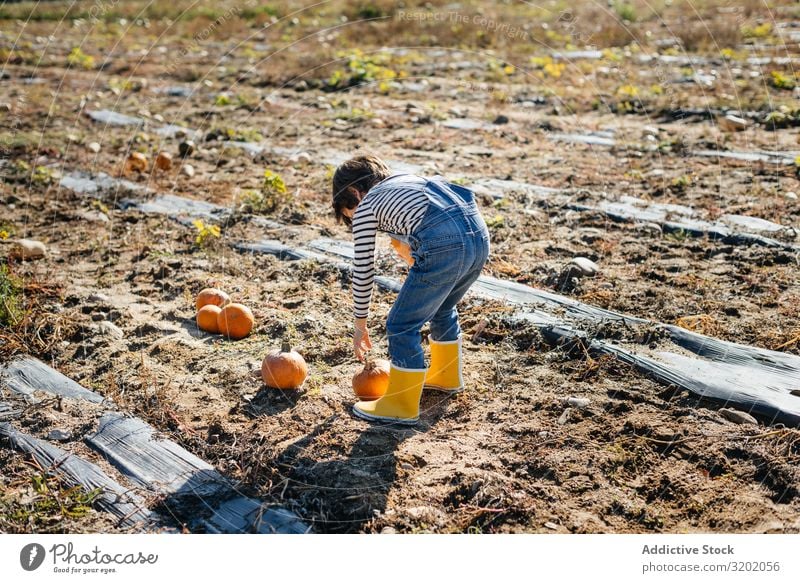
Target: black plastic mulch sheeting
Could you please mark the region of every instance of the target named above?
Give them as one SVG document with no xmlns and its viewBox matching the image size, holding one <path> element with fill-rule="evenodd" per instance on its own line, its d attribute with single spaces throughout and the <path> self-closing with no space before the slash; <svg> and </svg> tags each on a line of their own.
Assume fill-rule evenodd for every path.
<svg viewBox="0 0 800 583">
<path fill-rule="evenodd" d="M 33 400 L 35 391 L 41 391 L 66 398 L 80 399 L 95 403 L 104 403 L 104 398 L 100 395 L 83 387 L 74 381 L 36 359 L 29 357 L 21 357 L 13 360 L 0 368 L 0 381 L 13 391 L 24 396 L 29 400 Z"/>
<path fill-rule="evenodd" d="M 79 486 L 90 492 L 99 488 L 101 491 L 94 503 L 101 509 L 112 514 L 118 518 L 121 526 L 147 529 L 158 522 L 158 517 L 148 511 L 143 499 L 125 488 L 107 475 L 96 465 L 46 442 L 16 430 L 10 423 L 0 423 L 0 435 L 7 439 L 15 449 L 31 455 L 47 471 L 60 473 L 71 486 Z"/>
<path fill-rule="evenodd" d="M 264 533 L 299 534 L 309 532 L 309 527 L 296 515 L 284 509 L 266 507 L 259 502 L 237 492 L 235 485 L 207 463 L 172 441 L 156 438 L 154 428 L 137 418 L 126 417 L 117 413 L 108 413 L 101 418 L 98 433 L 85 439 L 87 443 L 105 456 L 112 465 L 135 482 L 154 491 L 168 495 L 163 503 L 179 515 L 194 506 L 200 514 L 209 514 L 209 518 L 198 519 L 197 525 L 205 527 L 209 532 L 224 533 L 251 532 Z"/>
</svg>

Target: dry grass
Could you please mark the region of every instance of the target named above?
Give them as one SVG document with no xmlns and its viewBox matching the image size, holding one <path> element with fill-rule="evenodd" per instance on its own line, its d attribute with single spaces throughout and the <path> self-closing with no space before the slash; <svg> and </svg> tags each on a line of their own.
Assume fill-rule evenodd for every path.
<svg viewBox="0 0 800 583">
<path fill-rule="evenodd" d="M 681 317 L 676 320 L 676 325 L 685 329 L 707 335 L 716 335 L 720 332 L 720 328 L 719 324 L 715 318 L 708 314 L 698 314 Z"/>
</svg>

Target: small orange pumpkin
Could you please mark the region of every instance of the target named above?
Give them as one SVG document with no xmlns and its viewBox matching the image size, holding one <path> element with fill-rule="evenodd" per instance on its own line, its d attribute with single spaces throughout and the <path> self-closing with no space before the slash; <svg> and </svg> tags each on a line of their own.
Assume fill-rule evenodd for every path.
<svg viewBox="0 0 800 583">
<path fill-rule="evenodd" d="M 172 157 L 169 153 L 165 152 L 159 152 L 155 160 L 155 165 L 157 169 L 164 171 L 171 169 L 172 165 Z"/>
<path fill-rule="evenodd" d="M 378 399 L 384 395 L 388 387 L 390 371 L 390 361 L 382 359 L 369 359 L 361 371 L 360 371 L 353 376 L 352 385 L 356 396 L 363 401 L 370 401 Z"/>
<path fill-rule="evenodd" d="M 134 172 L 141 173 L 146 172 L 148 167 L 148 162 L 146 157 L 142 154 L 138 152 L 134 152 L 129 155 L 126 161 L 125 169 L 126 173 Z"/>
<path fill-rule="evenodd" d="M 209 304 L 204 306 L 197 312 L 196 321 L 199 328 L 204 331 L 216 334 L 219 333 L 218 319 L 221 308 L 213 304 Z"/>
<path fill-rule="evenodd" d="M 402 242 L 396 239 L 392 238 L 390 243 L 397 253 L 407 264 L 412 265 L 414 264 L 414 260 L 411 254 L 411 250 L 409 245 Z"/>
<path fill-rule="evenodd" d="M 142 154 L 138 152 L 131 152 L 131 154 L 125 162 L 125 173 L 136 172 L 147 172 L 147 158 Z"/>
<path fill-rule="evenodd" d="M 254 323 L 254 317 L 250 309 L 242 304 L 234 303 L 230 303 L 223 307 L 217 317 L 218 327 L 220 333 L 227 338 L 236 340 L 244 338 L 249 335 L 252 330 Z"/>
<path fill-rule="evenodd" d="M 274 350 L 267 354 L 262 363 L 261 373 L 263 381 L 267 386 L 279 389 L 297 389 L 302 385 L 307 376 L 307 365 L 302 355 L 292 349 L 289 343 L 285 339 L 280 350 Z"/>
<path fill-rule="evenodd" d="M 228 294 L 216 288 L 206 288 L 199 293 L 196 299 L 196 309 L 198 310 L 207 305 L 214 305 L 221 308 L 228 304 L 230 301 Z"/>
</svg>

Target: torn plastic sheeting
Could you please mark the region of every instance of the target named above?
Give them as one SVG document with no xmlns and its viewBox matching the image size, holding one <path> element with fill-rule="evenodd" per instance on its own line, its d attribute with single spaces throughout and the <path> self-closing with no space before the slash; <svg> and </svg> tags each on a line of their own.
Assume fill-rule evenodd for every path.
<svg viewBox="0 0 800 583">
<path fill-rule="evenodd" d="M 612 138 L 597 135 L 568 133 L 568 134 L 557 133 L 555 134 L 549 134 L 548 137 L 550 140 L 557 141 L 609 147 L 615 146 L 615 140 Z"/>
<path fill-rule="evenodd" d="M 61 474 L 71 486 L 79 486 L 88 492 L 98 489 L 103 490 L 94 502 L 98 507 L 118 517 L 123 526 L 146 526 L 157 521 L 155 516 L 148 511 L 143 499 L 132 493 L 107 475 L 96 465 L 37 438 L 21 433 L 9 423 L 0 423 L 0 434 L 7 438 L 14 448 L 33 456 L 36 461 L 48 471 Z"/>
<path fill-rule="evenodd" d="M 772 152 L 759 150 L 751 152 L 728 151 L 714 150 L 698 150 L 690 152 L 692 155 L 702 157 L 709 157 L 726 158 L 751 162 L 764 162 L 785 165 L 794 165 L 795 153 L 791 152 Z"/>
<path fill-rule="evenodd" d="M 89 173 L 80 172 L 73 172 L 62 177 L 60 181 L 60 186 L 68 189 L 80 194 L 85 194 L 94 195 L 106 191 L 117 190 L 139 192 L 150 192 L 150 189 L 145 186 L 123 179 L 114 178 L 103 172 L 101 172 L 94 176 Z"/>
<path fill-rule="evenodd" d="M 119 203 L 123 211 L 132 208 L 145 213 L 168 215 L 173 218 L 185 217 L 194 218 L 202 218 L 212 220 L 224 220 L 230 213 L 229 209 L 220 205 L 186 198 L 170 194 L 164 194 L 150 201 L 137 201 L 127 199 Z"/>
<path fill-rule="evenodd" d="M 17 417 L 23 412 L 18 409 L 14 409 L 9 403 L 0 402 L 0 421 L 6 421 Z"/>
<path fill-rule="evenodd" d="M 191 138 L 199 136 L 201 132 L 198 130 L 173 124 L 168 124 L 153 130 L 157 135 L 168 138 L 175 137 L 177 134 L 182 133 Z"/>
<path fill-rule="evenodd" d="M 636 353 L 603 341 L 590 339 L 583 333 L 563 324 L 554 325 L 540 314 L 522 312 L 512 317 L 530 322 L 539 327 L 545 339 L 553 345 L 560 345 L 579 340 L 587 346 L 587 351 L 593 354 L 609 354 L 634 367 L 641 372 L 669 385 L 675 385 L 701 397 L 713 400 L 759 416 L 769 423 L 782 423 L 794 426 L 800 425 L 800 399 L 784 389 L 795 385 L 780 375 L 765 373 L 749 367 L 723 362 L 716 362 L 665 351 L 659 352 L 653 358 Z M 760 384 L 760 389 L 752 389 Z"/>
<path fill-rule="evenodd" d="M 262 240 L 254 243 L 250 242 L 241 242 L 234 245 L 234 248 L 241 251 L 273 255 L 282 260 L 304 260 L 308 259 L 326 262 L 330 262 L 329 258 L 314 252 L 301 249 L 294 249 L 276 240 Z"/>
<path fill-rule="evenodd" d="M 85 438 L 86 442 L 103 455 L 124 474 L 143 486 L 159 492 L 193 494 L 202 497 L 219 495 L 228 491 L 230 487 L 226 480 L 209 464 L 171 441 L 155 439 L 153 428 L 138 418 L 129 418 L 117 413 L 108 413 L 101 418 L 98 431 L 95 435 Z"/>
<path fill-rule="evenodd" d="M 303 249 L 295 249 L 274 240 L 263 240 L 256 243 L 242 242 L 233 246 L 237 250 L 274 255 L 284 260 L 312 259 L 323 263 L 333 263 L 339 270 L 349 273 L 353 270 L 349 263 L 337 263 L 328 256 Z M 402 286 L 402 282 L 390 277 L 376 276 L 375 281 L 378 286 L 391 291 L 398 292 Z M 344 252 L 349 244 L 341 241 L 342 246 L 340 250 Z M 336 240 L 321 240 L 323 241 L 338 244 Z M 351 255 L 346 257 L 351 258 L 352 252 L 352 246 L 350 245 Z"/>
<path fill-rule="evenodd" d="M 450 129 L 467 130 L 490 130 L 497 127 L 487 122 L 466 118 L 453 118 L 441 122 L 442 126 Z"/>
<path fill-rule="evenodd" d="M 739 365 L 746 366 L 752 369 L 760 369 L 769 374 L 775 373 L 786 377 L 794 388 L 800 388 L 800 357 L 787 353 L 750 346 L 737 344 L 710 337 L 673 325 L 662 325 L 668 332 L 672 341 L 683 348 L 707 359 Z"/>
<path fill-rule="evenodd" d="M 424 171 L 424 166 L 418 164 L 410 163 L 399 160 L 387 159 L 385 162 L 392 172 L 397 173 L 418 174 Z M 321 159 L 323 163 L 328 165 L 337 166 L 349 159 L 352 155 L 348 153 L 336 150 L 330 150 L 321 154 Z"/>
<path fill-rule="evenodd" d="M 197 521 L 216 532 L 227 533 L 248 532 L 253 518 L 253 510 L 262 506 L 260 502 L 242 497 L 236 490 L 235 484 L 218 472 L 209 464 L 170 440 L 158 439 L 154 428 L 138 418 L 126 417 L 117 413 L 108 413 L 100 419 L 98 433 L 85 439 L 88 444 L 101 453 L 119 470 L 136 482 L 154 491 L 168 495 L 176 501 L 202 504 L 214 512 L 211 518 Z M 263 523 L 258 532 L 304 532 L 308 529 L 295 514 L 290 525 L 284 513 L 265 513 L 260 517 Z M 272 517 L 279 520 L 275 523 L 271 522 Z"/>
<path fill-rule="evenodd" d="M 705 236 L 730 244 L 755 244 L 773 248 L 780 248 L 792 251 L 800 250 L 800 246 L 752 233 L 736 231 L 729 226 L 718 222 L 714 223 L 694 218 L 686 211 L 678 213 L 681 208 L 691 210 L 681 205 L 664 205 L 652 204 L 641 200 L 639 205 L 632 202 L 640 200 L 625 196 L 626 200 L 614 201 L 601 201 L 595 205 L 572 203 L 568 205 L 572 210 L 600 212 L 612 219 L 620 221 L 653 222 L 660 224 L 666 232 L 683 232 L 698 236 Z M 761 219 L 739 215 L 725 215 L 726 220 L 732 225 L 773 232 L 787 230 L 784 226 Z M 680 220 L 666 220 L 670 214 L 683 214 Z"/>
<path fill-rule="evenodd" d="M 542 200 L 549 200 L 563 190 L 555 188 L 519 182 L 520 181 L 496 179 L 479 179 L 470 185 L 470 189 L 477 192 L 485 192 L 494 198 L 503 198 L 510 192 L 521 192 Z"/>
<path fill-rule="evenodd" d="M 22 357 L 11 361 L 7 364 L 0 368 L 0 378 L 9 389 L 32 399 L 35 391 L 41 391 L 64 397 L 98 403 L 104 402 L 104 397 L 83 387 L 76 382 L 38 360 L 30 357 Z"/>
<path fill-rule="evenodd" d="M 144 119 L 121 114 L 120 113 L 108 110 L 87 110 L 86 113 L 92 120 L 109 125 L 132 126 L 140 126 L 144 125 L 145 121 Z"/>
<path fill-rule="evenodd" d="M 296 514 L 281 508 L 265 508 L 264 505 L 253 499 L 244 497 L 237 497 L 224 502 L 217 508 L 212 516 L 204 521 L 207 531 L 213 534 L 218 534 L 234 532 L 268 534 L 303 534 L 309 532 L 309 528 Z"/>
<path fill-rule="evenodd" d="M 720 221 L 731 224 L 735 227 L 741 227 L 751 231 L 783 232 L 789 229 L 782 225 L 763 219 L 756 217 L 732 214 L 724 214 L 719 219 Z"/>
</svg>

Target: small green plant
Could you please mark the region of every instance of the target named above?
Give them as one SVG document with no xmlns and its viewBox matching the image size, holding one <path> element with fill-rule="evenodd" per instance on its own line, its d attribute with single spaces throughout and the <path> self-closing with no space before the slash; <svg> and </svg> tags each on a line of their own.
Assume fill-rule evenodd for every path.
<svg viewBox="0 0 800 583">
<path fill-rule="evenodd" d="M 682 229 L 678 229 L 669 233 L 664 237 L 667 239 L 678 243 L 687 241 L 690 237 L 690 234 L 686 231 Z"/>
<path fill-rule="evenodd" d="M 287 194 L 287 189 L 283 178 L 278 174 L 268 169 L 266 169 L 264 173 L 264 179 L 262 185 L 262 189 L 265 193 L 283 195 Z"/>
<path fill-rule="evenodd" d="M 212 245 L 214 241 L 220 238 L 221 234 L 221 230 L 219 226 L 206 224 L 203 220 L 198 219 L 192 222 L 195 228 L 196 228 L 195 245 L 200 248 L 206 248 Z"/>
<path fill-rule="evenodd" d="M 545 57 L 531 57 L 530 61 L 533 67 L 541 71 L 538 76 L 542 77 L 560 78 L 562 75 L 566 67 L 565 63 L 556 62 L 549 56 Z"/>
<path fill-rule="evenodd" d="M 67 487 L 56 477 L 45 474 L 35 473 L 28 480 L 33 494 L 18 498 L 7 496 L 0 497 L 0 529 L 4 532 L 34 532 L 43 533 L 64 531 L 63 519 L 76 519 L 84 517 L 92 511 L 92 505 L 102 493 L 102 487 L 87 492 L 81 486 Z"/>
<path fill-rule="evenodd" d="M 220 93 L 222 94 L 217 95 L 215 99 L 215 106 L 227 106 L 231 104 L 231 99 L 229 95 L 224 93 Z"/>
<path fill-rule="evenodd" d="M 614 9 L 617 14 L 621 20 L 629 22 L 636 22 L 637 16 L 635 9 L 630 3 L 624 2 L 619 2 L 614 4 Z"/>
<path fill-rule="evenodd" d="M 366 54 L 358 48 L 349 52 L 340 52 L 336 54 L 340 58 L 347 58 L 346 68 L 335 70 L 327 80 L 326 84 L 329 89 L 349 87 L 375 82 L 380 84 L 387 83 L 396 78 L 405 76 L 404 72 L 399 72 L 390 66 L 392 62 L 392 55 L 388 52 L 381 52 Z M 384 89 L 389 86 L 383 85 Z"/>
<path fill-rule="evenodd" d="M 491 229 L 496 229 L 500 228 L 504 226 L 504 216 L 498 214 L 486 221 L 487 227 Z"/>
<path fill-rule="evenodd" d="M 778 89 L 793 90 L 796 85 L 796 81 L 793 75 L 788 75 L 778 71 L 772 71 L 770 81 L 772 86 Z"/>
<path fill-rule="evenodd" d="M 795 170 L 795 174 L 798 179 L 800 179 L 800 156 L 797 156 L 794 161 Z"/>
<path fill-rule="evenodd" d="M 268 169 L 264 171 L 264 177 L 260 191 L 245 191 L 243 199 L 243 210 L 257 214 L 271 214 L 292 203 L 293 201 L 293 195 L 289 192 L 283 179 L 280 175 Z"/>
<path fill-rule="evenodd" d="M 374 117 L 374 112 L 359 108 L 352 108 L 346 111 L 337 113 L 336 118 L 348 121 L 361 122 Z"/>
<path fill-rule="evenodd" d="M 627 84 L 619 87 L 616 92 L 618 96 L 629 98 L 634 98 L 639 96 L 640 92 L 639 88 L 634 85 Z"/>
<path fill-rule="evenodd" d="M 36 166 L 33 171 L 31 175 L 31 180 L 32 184 L 41 185 L 46 185 L 50 184 L 54 181 L 54 177 L 51 170 L 49 168 L 42 166 Z"/>
<path fill-rule="evenodd" d="M 84 69 L 93 69 L 95 66 L 95 58 L 83 52 L 80 47 L 74 47 L 71 51 L 67 58 L 68 66 L 73 66 L 80 67 Z"/>
<path fill-rule="evenodd" d="M 671 187 L 673 191 L 683 192 L 691 185 L 692 181 L 691 176 L 687 175 L 682 175 L 677 177 L 671 181 Z"/>
<path fill-rule="evenodd" d="M 772 32 L 772 24 L 768 22 L 752 27 L 748 26 L 744 26 L 741 28 L 742 36 L 747 39 L 764 39 L 770 36 Z"/>
<path fill-rule="evenodd" d="M 17 325 L 21 320 L 24 313 L 22 296 L 23 288 L 21 281 L 15 276 L 11 274 L 7 265 L 0 265 L 0 327 L 11 327 Z"/>
</svg>

